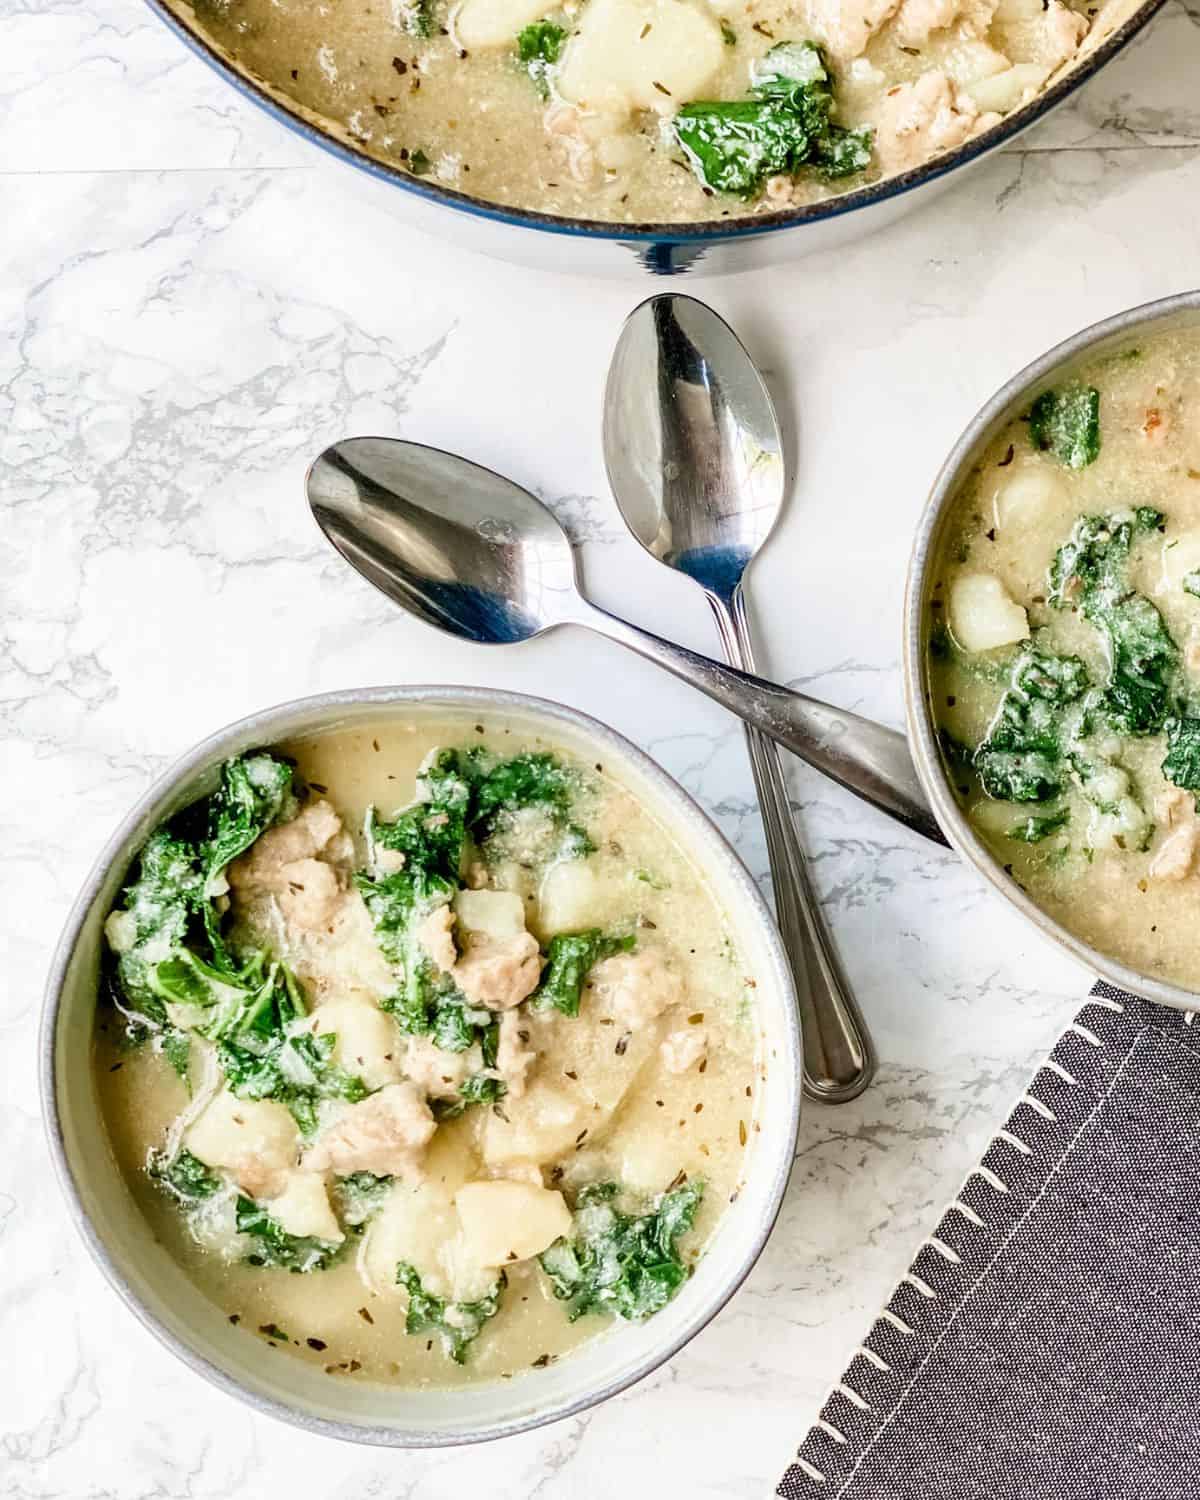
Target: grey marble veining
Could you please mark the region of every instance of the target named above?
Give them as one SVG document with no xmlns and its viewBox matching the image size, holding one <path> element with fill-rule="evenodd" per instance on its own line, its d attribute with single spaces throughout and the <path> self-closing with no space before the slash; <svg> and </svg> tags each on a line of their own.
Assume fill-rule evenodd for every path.
<svg viewBox="0 0 1200 1500">
<path fill-rule="evenodd" d="M 408 232 L 223 88 L 132 0 L 7 0 L 0 74 L 0 501 L 0 766 L 4 774 L 0 919 L 0 1076 L 8 1103 L 0 1168 L 0 1345 L 4 1350 L 0 1496 L 44 1500 L 320 1496 L 581 1500 L 669 1493 L 734 1500 L 766 1493 L 881 1301 L 1083 992 L 1088 976 L 1011 916 L 951 855 L 920 844 L 798 766 L 791 786 L 824 904 L 881 1047 L 879 1083 L 852 1106 L 807 1112 L 785 1213 L 758 1269 L 724 1314 L 668 1367 L 633 1392 L 581 1418 L 484 1449 L 415 1457 L 344 1448 L 278 1427 L 206 1388 L 131 1322 L 76 1243 L 54 1189 L 42 1144 L 30 1051 L 47 957 L 76 885 L 114 822 L 166 760 L 222 721 L 294 694 L 378 681 L 486 681 L 557 697 L 601 715 L 646 745 L 710 809 L 765 887 L 767 868 L 740 731 L 713 706 L 609 644 L 571 633 L 485 658 L 399 619 L 322 547 L 300 499 L 304 465 L 325 442 L 349 432 L 401 433 L 458 449 L 536 488 L 580 540 L 596 596 L 696 645 L 713 644 L 706 606 L 623 537 L 606 493 L 599 447 L 599 399 L 609 350 L 636 292 L 485 264 Z M 797 486 L 784 522 L 752 578 L 756 629 L 772 674 L 899 723 L 899 612 L 910 529 L 941 457 L 975 407 L 1018 365 L 1087 321 L 1193 282 L 1200 231 L 1200 9 L 1172 0 L 1148 34 L 1049 122 L 885 237 L 795 266 L 696 287 L 733 321 L 768 371 L 796 453 Z"/>
</svg>

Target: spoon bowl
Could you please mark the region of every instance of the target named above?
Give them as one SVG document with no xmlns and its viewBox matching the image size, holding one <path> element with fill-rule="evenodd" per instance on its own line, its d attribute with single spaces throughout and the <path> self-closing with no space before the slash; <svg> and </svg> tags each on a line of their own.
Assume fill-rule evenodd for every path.
<svg viewBox="0 0 1200 1500">
<path fill-rule="evenodd" d="M 605 392 L 604 448 L 610 483 L 627 524 L 644 549 L 713 592 L 729 592 L 773 529 L 785 498 L 786 480 L 779 426 L 772 400 L 758 370 L 729 326 L 706 306 L 689 297 L 665 295 L 650 299 L 629 315 L 614 353 Z"/>
<path fill-rule="evenodd" d="M 362 437 L 344 440 L 324 451 L 308 470 L 307 491 L 313 514 L 327 538 L 349 563 L 393 601 L 428 624 L 479 644 L 513 644 L 577 615 L 575 558 L 568 540 L 552 513 L 526 490 L 494 472 L 448 453 L 418 444 L 382 438 Z"/>
</svg>

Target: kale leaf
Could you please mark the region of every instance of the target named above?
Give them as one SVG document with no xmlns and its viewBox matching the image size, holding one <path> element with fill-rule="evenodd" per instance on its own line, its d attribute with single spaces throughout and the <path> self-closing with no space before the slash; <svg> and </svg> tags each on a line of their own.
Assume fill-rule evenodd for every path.
<svg viewBox="0 0 1200 1500">
<path fill-rule="evenodd" d="M 343 1245 L 307 1236 L 295 1236 L 288 1233 L 269 1214 L 266 1208 L 243 1195 L 238 1195 L 235 1209 L 235 1219 L 237 1231 L 252 1238 L 255 1245 L 245 1258 L 249 1264 L 259 1267 L 288 1269 L 299 1274 L 327 1268 L 342 1253 Z"/>
<path fill-rule="evenodd" d="M 436 1119 L 441 1122 L 460 1117 L 472 1104 L 493 1104 L 504 1098 L 508 1092 L 507 1085 L 502 1079 L 481 1073 L 468 1076 L 460 1086 L 457 1094 L 451 1098 L 433 1100 L 431 1107 Z"/>
<path fill-rule="evenodd" d="M 236 969 L 220 931 L 220 913 L 211 889 L 223 866 L 250 846 L 270 826 L 291 810 L 292 767 L 266 753 L 237 757 L 223 765 L 220 787 L 149 838 L 140 855 L 135 878 L 127 884 L 106 928 L 116 959 L 116 977 L 123 1010 L 154 1030 L 167 1025 L 165 1001 L 174 999 L 180 964 L 199 966 L 210 978 Z"/>
<path fill-rule="evenodd" d="M 564 28 L 550 20 L 543 19 L 525 26 L 517 36 L 517 57 L 544 98 L 549 96 L 549 73 L 559 59 L 563 43 L 567 34 Z"/>
<path fill-rule="evenodd" d="M 703 101 L 681 107 L 673 122 L 676 139 L 700 181 L 710 189 L 743 197 L 755 196 L 768 176 L 795 172 L 807 164 L 831 179 L 862 170 L 870 164 L 873 130 L 865 126 L 851 131 L 832 122 L 834 99 L 830 75 L 821 48 L 808 41 L 777 43 L 752 71 L 751 99 L 736 101 Z"/>
<path fill-rule="evenodd" d="M 397 1267 L 396 1281 L 408 1292 L 409 1302 L 406 1320 L 406 1332 L 411 1335 L 433 1332 L 440 1340 L 444 1350 L 455 1363 L 464 1364 L 470 1345 L 478 1336 L 486 1322 L 496 1315 L 507 1279 L 502 1271 L 489 1292 L 482 1298 L 473 1302 L 457 1302 L 439 1298 L 426 1291 L 418 1273 L 412 1265 L 402 1262 Z"/>
<path fill-rule="evenodd" d="M 393 1178 L 389 1175 L 377 1175 L 362 1170 L 336 1179 L 333 1186 L 333 1196 L 339 1217 L 345 1226 L 358 1230 L 381 1209 L 393 1184 Z"/>
<path fill-rule="evenodd" d="M 1056 608 L 1075 607 L 1106 637 L 1111 669 L 1102 705 L 1115 730 L 1132 736 L 1159 732 L 1170 710 L 1170 700 L 1180 655 L 1157 608 L 1145 597 L 1130 590 L 1127 578 L 1130 551 L 1139 537 L 1162 528 L 1164 517 L 1154 509 L 1142 507 L 1130 511 L 1080 517 L 1051 566 L 1049 602 Z"/>
<path fill-rule="evenodd" d="M 1184 715 L 1167 719 L 1165 726 L 1167 741 L 1167 752 L 1161 766 L 1164 776 L 1178 787 L 1194 792 L 1200 792 L 1200 717 Z"/>
<path fill-rule="evenodd" d="M 395 12 L 400 25 L 409 35 L 419 38 L 428 38 L 434 34 L 434 0 L 398 0 Z"/>
<path fill-rule="evenodd" d="M 315 1035 L 298 1028 L 306 1013 L 298 985 L 284 965 L 274 963 L 257 989 L 246 993 L 244 1006 L 234 1015 L 222 1015 L 216 1023 L 196 1028 L 217 1043 L 219 1060 L 229 1087 L 239 1097 L 257 1100 L 274 1099 L 288 1106 L 305 1136 L 313 1134 L 318 1126 L 318 1107 L 321 1100 L 336 1099 L 357 1103 L 369 1093 L 362 1079 L 334 1064 L 335 1033 Z"/>
<path fill-rule="evenodd" d="M 1005 801 L 1042 802 L 1057 796 L 1062 790 L 1068 769 L 1063 760 L 1067 737 L 1066 718 L 1069 708 L 1081 699 L 1089 683 L 1085 666 L 1077 657 L 1057 657 L 1030 641 L 1021 649 L 1013 665 L 1009 682 L 985 739 L 974 752 L 973 765 L 988 796 Z"/>
<path fill-rule="evenodd" d="M 211 1171 L 207 1166 L 186 1149 L 181 1149 L 171 1160 L 158 1153 L 152 1157 L 149 1166 L 150 1174 L 163 1184 L 183 1203 L 193 1205 L 219 1191 L 223 1185 L 222 1179 Z"/>
<path fill-rule="evenodd" d="M 576 1202 L 572 1237 L 559 1240 L 541 1255 L 540 1262 L 557 1297 L 567 1303 L 570 1322 L 586 1314 L 607 1312 L 632 1321 L 649 1317 L 667 1304 L 690 1273 L 679 1254 L 677 1240 L 692 1228 L 705 1183 L 689 1179 L 661 1194 L 649 1212 L 638 1216 L 622 1212 L 615 1204 L 620 1188 L 613 1182 L 592 1184 L 581 1191 Z"/>
<path fill-rule="evenodd" d="M 617 936 L 606 934 L 597 928 L 573 933 L 558 934 L 551 938 L 547 950 L 547 962 L 538 988 L 530 1002 L 533 1008 L 541 1010 L 554 1009 L 567 1016 L 578 1016 L 583 985 L 591 968 L 602 960 L 634 949 L 636 941 L 633 935 Z"/>
<path fill-rule="evenodd" d="M 1098 389 L 1075 382 L 1045 392 L 1036 399 L 1030 410 L 1030 438 L 1036 448 L 1050 453 L 1061 463 L 1076 470 L 1085 467 L 1097 458 L 1101 445 Z"/>
<path fill-rule="evenodd" d="M 1064 808 L 1044 815 L 1029 814 L 1008 829 L 1007 836 L 1014 840 L 1031 844 L 1040 842 L 1053 833 L 1066 826 L 1070 818 L 1069 810 Z"/>
</svg>

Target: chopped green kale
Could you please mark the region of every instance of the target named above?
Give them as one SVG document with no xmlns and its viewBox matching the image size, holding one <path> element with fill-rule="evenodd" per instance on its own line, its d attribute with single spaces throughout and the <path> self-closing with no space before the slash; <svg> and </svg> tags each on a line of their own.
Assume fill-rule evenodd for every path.
<svg viewBox="0 0 1200 1500">
<path fill-rule="evenodd" d="M 625 1319 L 641 1320 L 657 1312 L 669 1302 L 690 1273 L 678 1251 L 677 1240 L 692 1228 L 705 1185 L 699 1179 L 686 1181 L 660 1195 L 649 1212 L 639 1215 L 622 1212 L 615 1203 L 620 1191 L 614 1182 L 591 1184 L 580 1192 L 576 1204 L 571 1238 L 558 1240 L 539 1257 L 556 1296 L 567 1303 L 571 1322 L 588 1313 L 612 1313 Z"/>
<path fill-rule="evenodd" d="M 1051 453 L 1060 463 L 1078 470 L 1092 463 L 1100 452 L 1101 442 L 1098 389 L 1075 382 L 1045 392 L 1036 399 L 1030 411 L 1030 438 L 1036 448 Z"/>
<path fill-rule="evenodd" d="M 517 54 L 519 60 L 543 97 L 549 97 L 549 76 L 560 57 L 562 46 L 567 34 L 564 28 L 552 20 L 544 19 L 525 26 L 517 35 Z"/>
<path fill-rule="evenodd" d="M 1167 752 L 1161 767 L 1164 776 L 1178 787 L 1194 792 L 1200 792 L 1200 717 L 1183 715 L 1167 719 L 1165 726 L 1167 741 Z"/>
<path fill-rule="evenodd" d="M 1065 808 L 1044 815 L 1028 814 L 1009 828 L 1007 836 L 1014 840 L 1031 844 L 1040 842 L 1053 833 L 1068 825 L 1070 815 L 1069 810 Z"/>
<path fill-rule="evenodd" d="M 344 1225 L 352 1229 L 359 1229 L 381 1209 L 393 1184 L 393 1178 L 389 1175 L 381 1176 L 364 1171 L 360 1171 L 335 1179 L 332 1196 L 339 1216 Z"/>
<path fill-rule="evenodd" d="M 433 35 L 435 27 L 435 7 L 434 0 L 399 0 L 393 10 L 400 25 L 409 35 L 419 38 L 427 38 Z"/>
<path fill-rule="evenodd" d="M 499 1078 L 483 1073 L 469 1076 L 460 1086 L 457 1094 L 451 1098 L 437 1099 L 432 1102 L 432 1109 L 436 1119 L 441 1122 L 460 1117 L 469 1106 L 477 1104 L 495 1104 L 507 1095 L 507 1084 Z"/>
<path fill-rule="evenodd" d="M 823 51 L 808 41 L 778 43 L 753 67 L 750 100 L 693 102 L 681 107 L 673 122 L 676 139 L 700 181 L 710 189 L 747 198 L 758 193 L 768 177 L 812 166 L 829 179 L 864 170 L 870 163 L 873 132 L 869 126 L 851 130 L 833 123 L 834 94 Z"/>
<path fill-rule="evenodd" d="M 548 752 L 526 752 L 504 760 L 479 747 L 468 750 L 441 749 L 423 770 L 418 783 L 421 799 L 387 823 L 369 813 L 366 830 L 374 871 L 355 876 L 370 913 L 381 950 L 398 971 L 399 988 L 385 1003 L 405 1033 L 430 1035 L 443 1050 L 462 1052 L 479 1040 L 493 1019 L 486 1009 L 470 1006 L 449 975 L 435 966 L 417 937 L 421 926 L 436 909 L 449 903 L 460 887 L 460 875 L 468 840 L 483 848 L 524 809 L 538 807 L 546 810 L 552 827 L 559 830 L 558 857 L 579 857 L 595 848 L 585 830 L 569 819 L 580 776 Z"/>
<path fill-rule="evenodd" d="M 1147 506 L 1130 511 L 1080 517 L 1051 566 L 1049 602 L 1056 608 L 1075 607 L 1106 637 L 1111 669 L 1103 700 L 1104 710 L 1116 731 L 1134 736 L 1159 732 L 1170 710 L 1170 699 L 1180 657 L 1158 610 L 1147 598 L 1130 590 L 1127 577 L 1130 552 L 1138 537 L 1162 528 L 1164 516 Z"/>
<path fill-rule="evenodd" d="M 190 1040 L 186 1032 L 169 1024 L 164 1026 L 160 1034 L 162 1054 L 180 1078 L 187 1082 L 190 1075 Z"/>
<path fill-rule="evenodd" d="M 582 989 L 591 968 L 596 964 L 619 953 L 632 951 L 637 943 L 633 935 L 617 936 L 606 934 L 597 928 L 573 933 L 558 934 L 551 938 L 547 951 L 548 959 L 538 988 L 531 1000 L 533 1008 L 541 1010 L 554 1009 L 567 1016 L 576 1016 L 579 1012 Z"/>
<path fill-rule="evenodd" d="M 158 965 L 157 983 L 174 1016 L 190 1030 L 217 1044 L 218 1060 L 230 1089 L 241 1098 L 274 1099 L 287 1105 L 306 1135 L 317 1129 L 317 1106 L 322 1099 L 361 1100 L 368 1093 L 361 1079 L 336 1066 L 331 1057 L 337 1040 L 333 1034 L 314 1036 L 301 1029 L 307 1011 L 297 981 L 283 963 L 269 962 L 262 952 L 249 953 L 238 973 L 219 973 L 184 949 L 177 956 Z"/>
<path fill-rule="evenodd" d="M 151 1158 L 150 1174 L 166 1186 L 177 1199 L 190 1206 L 218 1192 L 223 1186 L 222 1179 L 186 1149 L 181 1149 L 172 1160 L 158 1154 Z"/>
<path fill-rule="evenodd" d="M 457 1364 L 465 1363 L 471 1343 L 476 1339 L 486 1323 L 498 1313 L 502 1291 L 508 1282 L 502 1271 L 487 1295 L 474 1302 L 457 1302 L 439 1298 L 426 1291 L 418 1273 L 412 1265 L 402 1262 L 397 1267 L 397 1283 L 406 1289 L 409 1299 L 405 1331 L 412 1336 L 431 1332 L 439 1338 L 446 1354 Z"/>
<path fill-rule="evenodd" d="M 220 788 L 150 836 L 139 857 L 135 878 L 127 884 L 106 929 L 114 953 L 119 1004 L 141 1027 L 158 1030 L 168 1023 L 165 1001 L 175 999 L 178 964 L 195 964 L 214 984 L 222 973 L 236 968 L 220 930 L 220 912 L 211 889 L 223 868 L 292 808 L 292 768 L 268 753 L 235 758 L 223 766 Z"/>
<path fill-rule="evenodd" d="M 1068 737 L 1066 720 L 1071 709 L 1082 697 L 1088 685 L 1086 669 L 1078 658 L 1056 656 L 1030 641 L 1020 650 L 1012 666 L 1010 680 L 985 739 L 974 752 L 973 763 L 986 795 L 1001 801 L 1038 802 L 1050 800 L 1062 791 L 1068 769 L 1063 759 Z"/>
<path fill-rule="evenodd" d="M 341 1253 L 343 1245 L 307 1236 L 295 1236 L 288 1233 L 270 1216 L 266 1208 L 240 1194 L 236 1200 L 235 1217 L 237 1231 L 250 1237 L 254 1245 L 245 1258 L 249 1264 L 260 1267 L 285 1269 L 298 1273 L 306 1273 L 327 1268 Z"/>
</svg>

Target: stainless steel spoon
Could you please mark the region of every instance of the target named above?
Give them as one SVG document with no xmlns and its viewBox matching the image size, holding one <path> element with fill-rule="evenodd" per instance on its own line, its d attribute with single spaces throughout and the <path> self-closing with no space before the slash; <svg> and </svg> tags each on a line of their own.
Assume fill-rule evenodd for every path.
<svg viewBox="0 0 1200 1500">
<path fill-rule="evenodd" d="M 585 599 L 579 590 L 573 549 L 554 515 L 529 492 L 494 472 L 449 453 L 402 440 L 362 436 L 333 444 L 314 461 L 306 480 L 308 500 L 319 525 L 340 554 L 393 601 L 423 621 L 460 638 L 482 644 L 510 644 L 564 624 L 586 625 L 661 665 L 780 742 L 821 771 L 928 838 L 946 842 L 925 799 L 902 734 L 708 658 L 618 618 Z"/>
<path fill-rule="evenodd" d="M 756 366 L 729 326 L 707 306 L 687 296 L 665 294 L 648 299 L 629 316 L 616 346 L 605 390 L 603 421 L 604 452 L 611 488 L 629 529 L 652 556 L 701 584 L 715 617 L 727 661 L 741 669 L 755 670 L 743 585 L 745 570 L 775 525 L 786 491 L 782 438 L 773 402 Z M 874 1075 L 876 1061 L 869 1034 L 846 980 L 813 891 L 790 806 L 778 746 L 747 723 L 746 737 L 767 843 L 779 924 L 795 977 L 802 1022 L 805 1094 L 826 1103 L 842 1103 L 859 1095 Z"/>
</svg>

